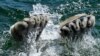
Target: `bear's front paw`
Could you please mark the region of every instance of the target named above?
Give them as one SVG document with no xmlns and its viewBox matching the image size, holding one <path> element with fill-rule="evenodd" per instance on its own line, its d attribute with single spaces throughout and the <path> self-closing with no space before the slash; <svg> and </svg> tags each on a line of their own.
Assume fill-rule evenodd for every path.
<svg viewBox="0 0 100 56">
<path fill-rule="evenodd" d="M 26 38 L 24 37 L 29 37 L 27 35 L 33 32 L 38 32 L 36 38 L 36 42 L 40 36 L 40 35 L 42 31 L 46 25 L 48 21 L 48 19 L 46 15 L 39 14 L 37 15 L 33 15 L 33 16 L 29 18 L 25 18 L 21 21 L 17 22 L 12 26 L 11 25 L 10 31 L 13 38 L 18 41 L 22 41 L 22 40 Z M 31 36 L 34 37 L 36 36 Z"/>
<path fill-rule="evenodd" d="M 61 33 L 60 33 L 62 37 L 66 37 L 71 38 L 69 37 L 75 38 L 75 36 L 78 36 L 83 34 L 85 34 L 83 33 L 87 31 L 95 25 L 95 16 L 91 15 L 83 14 L 80 14 L 73 16 L 67 19 L 60 24 L 60 27 Z"/>
</svg>

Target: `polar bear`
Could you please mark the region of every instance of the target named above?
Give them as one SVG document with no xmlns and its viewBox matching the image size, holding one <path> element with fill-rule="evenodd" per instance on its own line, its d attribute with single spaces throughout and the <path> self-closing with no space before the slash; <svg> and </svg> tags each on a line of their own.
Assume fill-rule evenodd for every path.
<svg viewBox="0 0 100 56">
<path fill-rule="evenodd" d="M 87 30 L 91 28 L 95 25 L 95 16 L 91 15 L 89 15 L 82 13 L 84 14 L 78 14 L 69 18 L 64 21 L 60 23 L 60 35 L 63 37 L 67 37 L 68 38 L 72 37 L 74 40 L 74 38 L 77 34 L 78 37 L 79 34 L 78 33 L 84 34 L 82 33 L 86 31 L 85 29 L 87 29 Z M 39 28 L 38 32 L 39 31 L 39 33 L 37 35 L 36 41 L 37 39 L 38 41 L 39 36 L 40 38 L 41 33 L 46 25 L 48 21 L 48 17 L 45 15 L 40 14 L 38 15 L 33 15 L 33 16 L 29 18 L 25 18 L 21 21 L 17 22 L 12 26 L 11 26 L 10 30 L 11 34 L 14 38 L 14 39 L 19 41 L 23 40 L 23 39 L 25 36 L 25 34 L 26 36 L 29 31 L 29 29 L 34 28 L 34 29 L 38 29 Z"/>
</svg>

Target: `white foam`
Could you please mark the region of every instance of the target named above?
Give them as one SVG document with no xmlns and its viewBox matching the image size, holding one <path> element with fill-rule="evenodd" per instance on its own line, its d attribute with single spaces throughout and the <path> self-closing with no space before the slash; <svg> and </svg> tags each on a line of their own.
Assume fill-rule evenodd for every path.
<svg viewBox="0 0 100 56">
<path fill-rule="evenodd" d="M 46 14 L 44 15 L 50 14 L 49 11 L 49 10 L 48 6 L 44 5 L 42 5 L 39 3 L 40 4 L 33 5 L 33 11 L 30 11 L 29 14 L 31 16 L 38 14 Z"/>
<path fill-rule="evenodd" d="M 49 19 L 48 19 L 49 20 L 40 37 L 41 40 L 45 41 L 45 40 L 48 41 L 48 40 L 54 40 L 60 38 L 60 36 L 58 32 L 59 31 L 59 25 L 57 25 L 59 23 L 59 20 L 61 18 L 62 15 L 57 13 L 53 13 L 53 14 L 51 14 L 49 13 L 49 9 L 48 6 L 45 5 L 37 4 L 36 5 L 33 5 L 33 11 L 31 11 L 29 12 L 30 17 L 32 17 L 33 15 L 43 14 L 43 15 L 46 15 Z M 31 39 L 29 39 L 29 42 L 32 42 L 30 46 L 29 56 L 40 56 L 42 52 L 40 51 L 37 52 L 37 49 L 36 48 L 39 48 L 36 46 L 37 45 L 34 40 Z M 51 47 L 49 49 L 47 49 L 48 50 L 48 52 L 50 51 L 51 55 L 54 54 L 52 53 L 54 47 Z M 33 36 L 31 34 L 29 35 L 31 37 Z M 56 54 L 56 49 L 54 53 Z M 46 45 L 45 42 L 43 44 L 45 44 L 46 47 Z M 41 49 L 41 47 L 39 46 L 40 48 L 39 49 Z M 42 45 L 42 44 L 39 44 Z M 56 24 L 56 25 L 55 25 Z M 44 46 L 44 45 L 43 45 Z M 52 49 L 52 50 L 51 49 Z M 51 51 L 50 50 L 51 50 Z"/>
<path fill-rule="evenodd" d="M 50 20 L 47 25 L 45 29 L 43 31 L 41 35 L 41 39 L 44 40 L 53 40 L 61 38 L 60 37 L 58 30 L 59 32 L 59 25 L 54 25 L 52 21 Z"/>
</svg>

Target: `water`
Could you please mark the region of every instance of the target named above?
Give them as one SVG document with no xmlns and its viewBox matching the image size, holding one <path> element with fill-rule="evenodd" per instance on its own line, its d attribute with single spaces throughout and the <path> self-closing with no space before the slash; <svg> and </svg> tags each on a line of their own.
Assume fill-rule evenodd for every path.
<svg viewBox="0 0 100 56">
<path fill-rule="evenodd" d="M 60 21 L 65 19 L 67 16 L 67 18 L 73 15 L 81 13 L 85 13 L 92 14 L 96 16 L 96 26 L 90 31 L 92 31 L 92 35 L 91 36 L 91 32 L 89 32 L 83 36 L 85 38 L 82 41 L 73 43 L 69 41 L 67 44 L 62 42 L 63 43 L 59 43 L 63 46 L 60 47 L 58 42 L 57 44 L 59 45 L 55 46 L 55 43 L 51 45 L 52 44 L 49 44 L 53 47 L 48 48 L 48 53 L 46 51 L 41 55 L 43 56 L 43 55 L 47 56 L 47 54 L 49 53 L 53 56 L 54 55 L 52 54 L 57 55 L 62 52 L 64 53 L 59 55 L 62 56 L 100 56 L 100 43 L 99 45 L 100 41 L 100 22 L 99 24 L 100 18 L 100 1 L 98 0 L 92 1 L 94 0 L 73 0 L 75 1 L 71 0 L 48 0 L 50 1 L 46 0 L 41 1 L 43 0 L 0 0 L 0 27 L 1 25 L 0 30 L 0 55 L 3 56 L 25 56 L 27 52 L 21 51 L 24 50 L 21 46 L 22 50 L 16 48 L 20 47 L 19 46 L 19 44 L 14 44 L 17 43 L 12 40 L 10 40 L 10 35 L 9 37 L 8 31 L 11 25 L 15 23 L 17 21 L 21 20 L 25 17 L 29 17 L 29 14 L 30 16 L 33 15 L 29 13 L 33 13 L 32 10 L 34 11 L 32 5 L 36 7 L 38 7 L 32 4 L 42 3 L 40 4 L 44 5 L 48 5 L 43 7 L 47 8 L 46 9 L 46 11 L 44 10 L 40 13 L 45 13 L 45 11 L 48 15 L 53 17 L 47 26 L 47 27 L 44 31 L 41 36 L 41 39 L 45 40 L 49 40 L 48 39 L 43 37 L 48 37 L 50 41 L 51 40 L 54 40 L 60 38 L 56 29 L 60 26 L 56 24 L 60 23 L 59 22 L 59 18 L 60 18 L 62 14 L 63 16 L 60 20 Z M 37 56 L 41 54 L 41 52 L 37 53 L 31 51 L 30 54 L 30 56 L 34 56 L 38 55 Z M 59 52 L 57 52 L 55 51 L 57 46 L 58 47 L 59 47 L 57 51 Z M 45 42 L 44 46 L 48 41 L 45 41 L 44 44 Z M 35 11 L 35 13 L 39 12 L 41 11 Z M 55 34 L 54 34 L 51 32 L 55 32 Z M 50 36 L 49 38 L 47 35 L 47 34 Z M 50 38 L 53 36 L 55 38 Z M 56 14 L 56 17 L 53 16 Z M 52 28 L 50 29 L 48 28 L 50 27 Z M 65 49 L 65 50 L 62 49 L 66 48 Z M 44 32 L 46 31 L 47 33 Z M 50 26 L 54 26 L 52 27 Z M 51 30 L 52 30 L 52 31 L 49 31 Z M 33 48 L 35 47 L 31 47 Z M 33 50 L 35 49 L 31 49 Z"/>
</svg>

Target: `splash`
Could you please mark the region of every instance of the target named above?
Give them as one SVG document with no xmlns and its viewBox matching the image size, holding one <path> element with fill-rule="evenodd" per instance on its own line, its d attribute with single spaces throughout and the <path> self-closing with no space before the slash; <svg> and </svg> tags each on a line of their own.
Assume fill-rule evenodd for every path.
<svg viewBox="0 0 100 56">
<path fill-rule="evenodd" d="M 35 15 L 42 14 L 47 16 L 49 19 L 48 23 L 47 24 L 40 37 L 41 41 L 37 42 L 34 41 L 34 39 L 31 39 L 34 33 L 31 32 L 29 36 L 31 38 L 27 40 L 29 41 L 27 42 L 31 43 L 30 46 L 29 54 L 27 55 L 32 56 L 37 56 L 46 55 L 44 56 L 48 55 L 53 56 L 53 55 L 59 55 L 55 53 L 57 52 L 55 51 L 52 51 L 54 49 L 55 50 L 56 47 L 58 47 L 58 49 L 62 49 L 62 47 L 58 46 L 54 46 L 54 44 L 57 44 L 55 43 L 54 42 L 52 46 L 51 43 L 56 41 L 52 41 L 59 38 L 60 38 L 60 36 L 58 32 L 59 28 L 59 25 L 56 24 L 58 24 L 60 19 L 62 15 L 61 15 L 57 13 L 55 13 L 51 14 L 49 10 L 49 7 L 45 5 L 37 4 L 35 5 L 33 5 L 33 11 L 30 11 L 29 14 L 31 18 L 34 14 Z M 44 48 L 46 48 L 46 44 L 49 48 L 46 49 L 46 51 L 44 51 Z M 51 52 L 54 52 L 54 54 L 52 55 L 53 54 Z M 47 51 L 48 54 L 45 53 Z M 50 53 L 52 54 L 50 54 L 48 53 Z"/>
<path fill-rule="evenodd" d="M 91 32 L 89 32 L 89 33 L 84 35 L 83 38 L 83 39 L 80 43 L 76 43 L 76 46 L 75 44 L 73 55 L 77 54 L 75 55 L 78 56 L 76 55 L 81 56 L 85 56 L 83 55 L 87 56 L 91 56 L 94 55 L 92 56 L 98 55 L 97 52 L 98 54 L 98 49 L 94 48 L 96 47 L 93 47 L 97 45 L 96 40 L 97 39 L 93 39 L 95 38 L 91 35 Z M 94 53 L 96 54 L 93 54 Z"/>
<path fill-rule="evenodd" d="M 61 39 L 60 41 L 61 37 L 58 32 L 59 30 L 59 25 L 58 25 L 60 21 L 59 21 L 62 15 L 61 15 L 57 13 L 50 14 L 49 7 L 45 5 L 38 4 L 34 5 L 33 6 L 33 11 L 30 11 L 29 14 L 31 18 L 33 15 L 44 14 L 42 15 L 47 15 L 49 19 L 49 20 L 40 37 L 40 40 L 42 41 L 35 42 L 34 39 L 31 39 L 34 33 L 32 32 L 30 33 L 28 41 L 30 43 L 28 53 L 27 51 L 28 55 L 29 56 L 63 56 L 67 55 L 78 56 L 82 56 L 87 55 L 85 56 L 94 55 L 90 53 L 93 53 L 95 49 L 96 52 L 97 51 L 99 51 L 94 48 L 95 44 L 96 46 L 97 44 L 94 38 L 91 34 L 91 32 L 88 32 L 88 34 L 84 34 L 83 36 L 83 40 L 81 41 L 76 42 L 72 42 L 68 41 L 69 42 L 64 42 L 64 45 L 59 45 L 63 43 L 60 43 Z M 27 54 L 22 52 L 21 53 L 20 51 L 19 56 L 27 56 Z M 86 51 L 90 52 L 88 53 L 84 52 Z M 65 45 L 67 46 L 64 46 Z"/>
<path fill-rule="evenodd" d="M 35 5 L 33 5 L 33 11 L 30 11 L 29 13 L 30 17 L 31 17 L 36 14 L 48 14 L 46 15 L 50 14 L 49 11 L 49 7 L 45 5 L 37 4 Z"/>
</svg>

